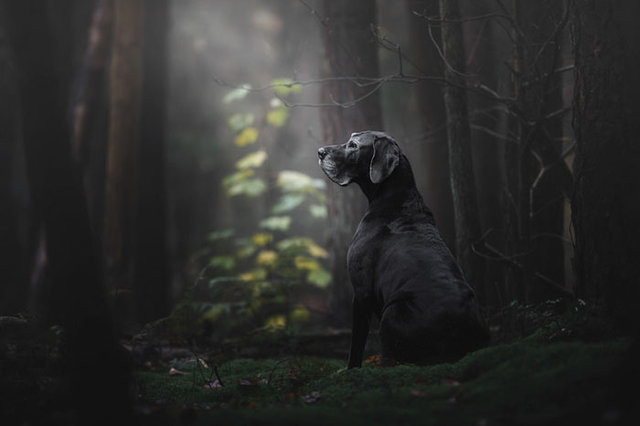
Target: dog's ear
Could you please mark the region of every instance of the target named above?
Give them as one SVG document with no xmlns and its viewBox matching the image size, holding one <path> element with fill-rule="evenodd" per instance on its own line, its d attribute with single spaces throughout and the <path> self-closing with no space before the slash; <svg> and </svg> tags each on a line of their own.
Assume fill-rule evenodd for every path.
<svg viewBox="0 0 640 426">
<path fill-rule="evenodd" d="M 382 137 L 375 137 L 373 146 L 374 152 L 370 164 L 369 172 L 371 181 L 376 184 L 383 181 L 395 170 L 399 163 L 400 159 L 400 151 L 396 142 L 391 138 L 387 136 Z"/>
</svg>

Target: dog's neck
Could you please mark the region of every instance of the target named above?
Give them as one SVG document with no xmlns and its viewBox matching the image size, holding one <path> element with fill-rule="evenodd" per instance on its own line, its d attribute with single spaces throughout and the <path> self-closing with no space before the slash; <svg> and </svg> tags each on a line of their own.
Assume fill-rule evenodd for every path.
<svg viewBox="0 0 640 426">
<path fill-rule="evenodd" d="M 386 209 L 409 209 L 415 212 L 419 212 L 433 218 L 432 212 L 426 205 L 416 186 L 414 176 L 409 162 L 405 155 L 401 155 L 399 164 L 393 172 L 381 183 L 375 184 L 368 180 L 365 182 L 357 182 L 369 201 L 369 209 L 380 207 Z"/>
</svg>

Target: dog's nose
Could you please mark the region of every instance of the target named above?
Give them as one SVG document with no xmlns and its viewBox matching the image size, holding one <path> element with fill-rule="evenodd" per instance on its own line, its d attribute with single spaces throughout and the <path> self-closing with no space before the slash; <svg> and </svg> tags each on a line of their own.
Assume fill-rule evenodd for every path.
<svg viewBox="0 0 640 426">
<path fill-rule="evenodd" d="M 324 147 L 323 147 L 318 150 L 318 155 L 321 160 L 327 155 L 327 152 Z"/>
</svg>

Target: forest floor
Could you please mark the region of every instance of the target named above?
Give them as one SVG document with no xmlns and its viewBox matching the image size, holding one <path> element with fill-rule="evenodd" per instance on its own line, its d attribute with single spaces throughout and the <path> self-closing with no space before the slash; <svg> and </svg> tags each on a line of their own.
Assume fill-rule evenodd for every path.
<svg viewBox="0 0 640 426">
<path fill-rule="evenodd" d="M 196 354 L 150 365 L 135 372 L 136 411 L 151 424 L 261 424 L 267 425 L 312 424 L 387 425 L 461 425 L 634 424 L 638 417 L 637 364 L 637 347 L 629 337 L 615 336 L 605 323 L 571 307 L 558 315 L 556 307 L 548 304 L 535 307 L 514 306 L 494 315 L 494 344 L 472 353 L 455 363 L 427 366 L 400 365 L 383 366 L 378 355 L 370 356 L 361 369 L 345 370 L 345 359 L 284 355 L 262 359 L 233 359 L 216 366 L 210 365 Z"/>
<path fill-rule="evenodd" d="M 345 370 L 345 359 L 311 356 L 285 350 L 277 355 L 267 350 L 265 357 L 222 356 L 214 351 L 175 346 L 153 340 L 123 343 L 132 355 L 135 424 L 166 425 L 242 424 L 253 425 L 336 424 L 363 425 L 509 425 L 586 424 L 616 425 L 639 424 L 640 411 L 637 386 L 639 353 L 637 341 L 616 333 L 603 320 L 581 312 L 574 306 L 563 308 L 561 314 L 552 303 L 533 307 L 513 306 L 492 314 L 493 344 L 453 363 L 428 366 L 401 365 L 385 366 L 377 355 L 370 356 L 361 369 Z M 5 361 L 0 382 L 0 407 L 16 413 L 39 411 L 39 419 L 56 404 L 56 378 L 46 371 L 46 357 L 36 355 L 39 365 L 27 365 L 25 359 L 35 360 L 33 345 L 28 357 L 20 356 L 21 350 L 6 340 L 0 361 Z M 260 354 L 255 349 L 246 353 Z"/>
</svg>

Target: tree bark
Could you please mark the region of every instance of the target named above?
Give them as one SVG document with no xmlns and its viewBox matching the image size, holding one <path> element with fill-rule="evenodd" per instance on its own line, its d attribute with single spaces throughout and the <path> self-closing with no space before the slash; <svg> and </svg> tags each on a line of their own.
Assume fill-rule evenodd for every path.
<svg viewBox="0 0 640 426">
<path fill-rule="evenodd" d="M 374 0 L 358 1 L 342 1 L 324 0 L 323 5 L 323 30 L 324 60 L 322 70 L 323 77 L 379 77 L 377 43 L 370 27 L 376 23 L 376 8 Z M 358 188 L 354 185 L 344 188 L 331 184 L 328 188 L 328 247 L 332 255 L 332 271 L 333 281 L 330 292 L 330 310 L 336 325 L 350 324 L 351 300 L 351 292 L 346 265 L 346 257 L 348 245 L 365 209 L 365 199 Z M 323 84 L 321 91 L 321 104 L 332 104 L 339 102 L 348 103 L 369 94 L 367 97 L 348 107 L 338 106 L 323 108 L 321 112 L 321 121 L 323 128 L 323 139 L 325 144 L 344 143 L 352 132 L 382 128 L 382 116 L 378 91 L 372 91 L 373 86 L 360 88 L 347 81 L 333 81 Z"/>
<path fill-rule="evenodd" d="M 5 36 L 4 29 L 6 24 L 3 11 L 0 3 L 0 72 L 0 207 L 0 264 L 0 314 L 5 313 L 15 314 L 24 310 L 26 306 L 28 285 L 27 284 L 25 238 L 20 238 L 19 228 L 20 206 L 15 193 L 16 179 L 17 174 L 19 134 L 18 129 L 19 115 L 15 107 L 18 103 L 18 94 L 15 88 L 17 81 L 17 77 L 13 71 L 13 67 L 8 50 L 3 47 Z"/>
<path fill-rule="evenodd" d="M 167 36 L 169 29 L 169 0 L 146 0 L 144 14 L 143 80 L 142 93 L 141 134 L 139 154 L 137 162 L 138 178 L 138 194 L 145 194 L 137 199 L 138 206 L 136 216 L 135 288 L 138 318 L 144 323 L 167 315 L 169 310 L 169 277 L 166 241 L 165 145 L 167 64 Z"/>
<path fill-rule="evenodd" d="M 460 23 L 455 21 L 460 17 L 457 0 L 440 0 L 440 15 L 442 19 L 442 50 L 445 62 L 444 74 L 448 83 L 445 88 L 445 105 L 447 116 L 447 130 L 449 153 L 449 163 L 456 230 L 456 249 L 458 260 L 470 284 L 476 288 L 479 294 L 484 294 L 484 264 L 482 258 L 474 253 L 474 244 L 478 244 L 481 235 L 470 143 L 470 131 L 467 107 L 467 94 L 464 88 L 465 82 L 463 75 L 465 70 L 464 45 Z"/>
<path fill-rule="evenodd" d="M 52 290 L 48 301 L 51 313 L 48 324 L 60 324 L 65 328 L 67 361 L 72 394 L 79 416 L 78 423 L 94 423 L 98 412 L 104 423 L 126 422 L 128 412 L 128 370 L 118 353 L 118 348 L 105 297 L 103 278 L 93 239 L 78 165 L 71 160 L 71 134 L 65 115 L 69 94 L 61 90 L 63 77 L 56 68 L 56 53 L 62 46 L 55 44 L 47 12 L 47 2 L 39 0 L 6 1 L 7 15 L 10 19 L 10 36 L 19 76 L 20 106 L 25 154 L 30 191 L 36 213 L 44 225 L 48 263 Z M 95 383 L 100 383 L 100 392 L 86 392 Z"/>
<path fill-rule="evenodd" d="M 576 138 L 575 173 L 575 188 L 572 200 L 572 215 L 575 239 L 576 294 L 593 302 L 600 301 L 623 328 L 639 332 L 637 302 L 640 292 L 638 281 L 640 274 L 640 228 L 637 223 L 640 212 L 640 152 L 637 141 L 640 130 L 640 85 L 638 81 L 640 49 L 635 41 L 638 36 L 637 17 L 640 10 L 637 1 L 612 2 L 605 0 L 574 0 L 573 28 L 576 71 L 573 124 Z"/>
<path fill-rule="evenodd" d="M 117 293 L 117 308 L 124 316 L 124 320 L 133 320 L 133 302 L 129 296 L 133 288 L 134 231 L 136 174 L 136 156 L 139 145 L 142 83 L 142 58 L 143 0 L 114 0 L 114 19 L 115 19 L 112 60 L 110 74 L 110 109 L 107 160 L 106 207 L 106 233 L 105 237 L 109 287 Z"/>
<path fill-rule="evenodd" d="M 443 85 L 431 82 L 421 82 L 416 84 L 418 103 L 424 131 L 426 136 L 421 145 L 422 154 L 422 163 L 426 171 L 425 194 L 426 201 L 434 214 L 439 231 L 445 241 L 454 252 L 455 248 L 455 230 L 448 157 L 446 116 L 443 98 Z M 421 74 L 429 76 L 443 75 L 443 66 L 436 49 L 430 38 L 426 19 L 413 13 L 430 16 L 439 16 L 439 6 L 437 0 L 412 0 L 408 1 L 410 13 L 410 30 L 411 55 Z M 440 37 L 435 29 L 431 32 L 439 43 Z"/>
</svg>

